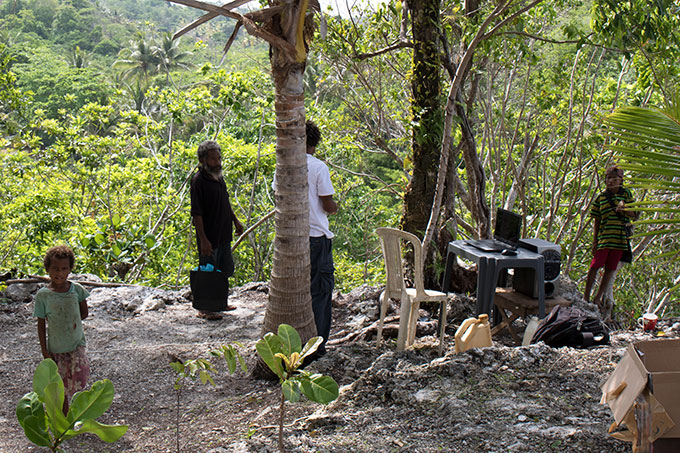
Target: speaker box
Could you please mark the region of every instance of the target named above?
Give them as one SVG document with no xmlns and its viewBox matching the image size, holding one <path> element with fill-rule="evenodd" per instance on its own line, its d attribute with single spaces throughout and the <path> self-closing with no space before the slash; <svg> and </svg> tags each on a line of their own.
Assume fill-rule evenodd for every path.
<svg viewBox="0 0 680 453">
<path fill-rule="evenodd" d="M 557 289 L 561 266 L 561 249 L 559 245 L 542 239 L 520 239 L 519 246 L 526 249 L 543 255 L 544 259 L 544 280 L 542 283 L 544 286 L 545 297 L 553 297 Z M 534 298 L 538 297 L 538 283 L 534 270 L 527 268 L 518 268 L 514 270 L 513 283 L 513 289 Z"/>
</svg>

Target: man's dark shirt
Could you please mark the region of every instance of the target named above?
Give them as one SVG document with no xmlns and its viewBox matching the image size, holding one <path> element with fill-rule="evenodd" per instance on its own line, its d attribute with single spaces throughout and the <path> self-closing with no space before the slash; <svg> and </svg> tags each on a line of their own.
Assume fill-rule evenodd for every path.
<svg viewBox="0 0 680 453">
<path fill-rule="evenodd" d="M 201 216 L 203 219 L 204 231 L 213 248 L 229 244 L 232 239 L 232 219 L 231 214 L 232 210 L 230 204 L 229 197 L 224 179 L 221 176 L 218 181 L 202 170 L 201 170 L 192 177 L 190 189 L 191 197 L 191 216 Z"/>
</svg>

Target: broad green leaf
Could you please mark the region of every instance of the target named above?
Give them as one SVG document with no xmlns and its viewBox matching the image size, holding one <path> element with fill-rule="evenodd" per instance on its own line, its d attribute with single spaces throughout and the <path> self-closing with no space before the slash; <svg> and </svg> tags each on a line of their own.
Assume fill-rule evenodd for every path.
<svg viewBox="0 0 680 453">
<path fill-rule="evenodd" d="M 302 351 L 301 356 L 302 359 L 314 353 L 323 342 L 323 337 L 319 336 L 315 336 L 308 341 L 305 345 Z"/>
<path fill-rule="evenodd" d="M 99 233 L 97 234 L 95 234 L 94 238 L 95 242 L 99 245 L 102 245 L 105 241 L 103 234 Z"/>
<path fill-rule="evenodd" d="M 210 384 L 214 386 L 214 382 L 212 376 L 206 371 L 201 371 L 199 374 L 200 381 L 202 384 L 206 384 L 206 382 L 210 382 Z"/>
<path fill-rule="evenodd" d="M 225 348 L 223 356 L 227 364 L 229 373 L 232 374 L 235 372 L 236 366 L 236 353 L 233 347 L 228 347 L 230 348 Z"/>
<path fill-rule="evenodd" d="M 289 401 L 293 403 L 299 401 L 301 395 L 299 383 L 292 379 L 288 379 L 281 384 L 282 391 L 285 398 Z"/>
<path fill-rule="evenodd" d="M 51 441 L 48 433 L 45 427 L 44 421 L 44 417 L 39 417 L 34 415 L 30 415 L 24 418 L 22 426 L 26 436 L 30 441 L 39 446 L 50 447 L 51 445 Z"/>
<path fill-rule="evenodd" d="M 88 419 L 83 421 L 78 430 L 71 430 L 63 439 L 67 439 L 83 433 L 91 433 L 96 435 L 103 441 L 110 443 L 116 441 L 126 433 L 128 429 L 128 425 L 108 425 L 102 424 L 94 420 Z"/>
<path fill-rule="evenodd" d="M 95 419 L 102 415 L 110 406 L 113 400 L 114 392 L 114 387 L 110 380 L 106 379 L 95 382 L 89 390 L 76 393 L 73 398 L 67 416 L 68 421 L 72 424 L 78 421 L 83 421 L 87 419 Z"/>
<path fill-rule="evenodd" d="M 71 426 L 71 425 L 63 413 L 64 391 L 63 384 L 61 381 L 57 382 L 53 382 L 47 385 L 44 390 L 44 398 L 45 410 L 50 427 L 55 437 L 60 438 Z"/>
<path fill-rule="evenodd" d="M 336 399 L 339 393 L 339 388 L 334 379 L 328 376 L 315 375 L 307 379 L 302 380 L 301 384 L 303 393 L 312 401 L 323 404 L 327 404 Z"/>
<path fill-rule="evenodd" d="M 56 363 L 51 359 L 44 359 L 35 370 L 33 378 L 33 390 L 38 396 L 40 400 L 44 402 L 45 398 L 45 394 L 44 389 L 51 383 L 61 383 L 61 388 L 62 400 L 63 402 L 63 382 L 58 373 L 58 369 Z"/>
<path fill-rule="evenodd" d="M 284 379 L 284 370 L 281 364 L 281 360 L 275 357 L 275 353 L 280 353 L 282 348 L 280 340 L 278 336 L 270 332 L 256 343 L 256 350 L 265 363 L 280 379 Z"/>
<path fill-rule="evenodd" d="M 178 362 L 171 362 L 170 365 L 177 374 L 182 373 L 184 370 L 184 366 L 182 363 Z"/>
<path fill-rule="evenodd" d="M 244 358 L 239 354 L 237 356 L 239 361 L 240 367 L 243 373 L 247 372 L 247 365 Z"/>
<path fill-rule="evenodd" d="M 43 421 L 43 428 L 44 426 L 44 407 L 42 403 L 38 398 L 38 396 L 35 392 L 31 392 L 24 395 L 18 402 L 16 408 L 16 415 L 19 422 L 22 427 L 24 426 L 24 419 L 27 417 L 32 415 L 37 417 Z"/>
<path fill-rule="evenodd" d="M 115 227 L 119 226 L 121 222 L 121 218 L 118 214 L 114 214 L 111 219 L 111 222 L 114 227 Z"/>
<path fill-rule="evenodd" d="M 302 347 L 301 340 L 299 335 L 295 329 L 291 326 L 287 324 L 281 324 L 278 328 L 278 335 L 280 339 L 282 346 L 282 351 L 286 356 L 290 356 L 294 352 L 300 352 Z"/>
<path fill-rule="evenodd" d="M 115 244 L 113 244 L 111 248 L 112 253 L 117 257 L 120 255 L 121 251 L 121 249 Z"/>
<path fill-rule="evenodd" d="M 148 248 L 152 248 L 156 243 L 156 239 L 154 235 L 152 234 L 147 234 L 144 239 L 146 247 Z"/>
<path fill-rule="evenodd" d="M 229 349 L 229 358 L 228 362 L 227 360 L 229 373 L 232 374 L 235 372 L 236 366 L 236 358 L 238 357 L 239 360 L 242 361 L 242 359 L 233 349 Z M 225 356 L 225 360 L 227 358 L 226 354 Z"/>
</svg>

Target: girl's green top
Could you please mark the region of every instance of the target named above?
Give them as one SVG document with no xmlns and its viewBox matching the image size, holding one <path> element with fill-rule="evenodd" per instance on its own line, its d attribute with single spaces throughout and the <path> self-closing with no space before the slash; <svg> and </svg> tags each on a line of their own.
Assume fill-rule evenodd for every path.
<svg viewBox="0 0 680 453">
<path fill-rule="evenodd" d="M 79 304 L 90 295 L 80 284 L 70 281 L 70 289 L 66 292 L 55 292 L 45 287 L 40 289 L 34 298 L 34 316 L 47 319 L 48 350 L 53 353 L 62 353 L 74 351 L 77 347 L 85 345 L 85 338 L 81 318 Z"/>
</svg>

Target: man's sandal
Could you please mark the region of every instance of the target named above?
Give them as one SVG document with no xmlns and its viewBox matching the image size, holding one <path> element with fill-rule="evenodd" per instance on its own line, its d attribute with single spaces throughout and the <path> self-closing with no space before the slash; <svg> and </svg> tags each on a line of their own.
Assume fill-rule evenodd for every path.
<svg viewBox="0 0 680 453">
<path fill-rule="evenodd" d="M 223 319 L 222 315 L 218 313 L 212 312 L 199 312 L 197 315 L 199 318 L 207 320 L 219 320 Z"/>
</svg>

